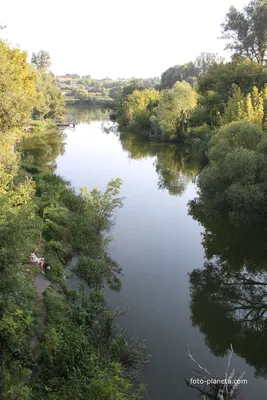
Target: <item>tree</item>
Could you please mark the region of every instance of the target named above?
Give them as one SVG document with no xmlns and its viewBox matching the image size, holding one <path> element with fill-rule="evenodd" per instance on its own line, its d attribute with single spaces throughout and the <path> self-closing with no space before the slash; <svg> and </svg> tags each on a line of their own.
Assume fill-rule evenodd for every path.
<svg viewBox="0 0 267 400">
<path fill-rule="evenodd" d="M 122 102 L 120 122 L 125 125 L 136 124 L 139 128 L 144 129 L 148 129 L 150 126 L 150 118 L 154 111 L 154 110 L 158 103 L 160 95 L 158 91 L 147 89 L 142 90 L 135 90 L 125 98 L 127 99 Z"/>
<path fill-rule="evenodd" d="M 194 82 L 194 78 L 198 77 L 199 72 L 196 66 L 193 62 L 191 62 L 181 65 L 177 65 L 168 69 L 164 72 L 162 73 L 161 78 L 161 88 L 164 89 L 168 89 L 172 88 L 175 83 L 179 81 L 180 82 L 184 80 L 185 81 L 189 83 L 193 86 Z"/>
<path fill-rule="evenodd" d="M 13 128 L 21 126 L 29 117 L 34 105 L 36 94 L 35 86 L 36 80 L 36 73 L 32 70 L 27 62 L 27 56 L 26 52 L 22 52 L 18 49 L 11 49 L 4 41 L 0 41 L 0 57 L 1 61 L 0 66 L 0 131 L 7 131 Z"/>
<path fill-rule="evenodd" d="M 222 25 L 222 38 L 229 40 L 226 49 L 233 51 L 239 56 L 255 60 L 261 64 L 266 63 L 267 39 L 267 0 L 253 0 L 242 11 L 238 11 L 236 8 L 232 6 L 227 13 L 225 21 Z"/>
<path fill-rule="evenodd" d="M 223 58 L 216 53 L 208 53 L 202 52 L 196 59 L 194 63 L 197 70 L 200 74 L 206 74 L 211 66 L 223 63 Z"/>
<path fill-rule="evenodd" d="M 221 115 L 224 109 L 223 105 L 221 102 L 221 98 L 219 94 L 214 91 L 210 90 L 205 93 L 205 95 L 200 95 L 198 99 L 198 106 L 194 110 L 192 116 L 190 120 L 190 126 L 198 126 L 204 124 L 215 127 L 220 126 L 221 122 Z"/>
<path fill-rule="evenodd" d="M 266 125 L 266 109 L 265 105 L 267 98 L 267 86 L 260 92 L 257 87 L 253 87 L 252 92 L 247 94 L 247 97 L 243 94 L 238 86 L 233 85 L 233 92 L 232 96 L 229 100 L 225 109 L 224 116 L 224 122 L 230 122 L 240 120 L 246 120 L 256 124 L 265 129 Z"/>
<path fill-rule="evenodd" d="M 193 110 L 197 104 L 197 94 L 187 82 L 177 82 L 172 89 L 162 92 L 157 110 L 157 115 L 160 127 L 162 131 L 165 136 L 171 139 L 182 139 L 186 131 L 187 126 L 186 125 L 191 115 Z"/>
<path fill-rule="evenodd" d="M 75 99 L 82 100 L 87 100 L 88 98 L 88 91 L 86 89 L 82 89 L 83 88 L 79 89 L 76 89 L 74 92 Z"/>
<path fill-rule="evenodd" d="M 264 97 L 265 91 L 261 92 L 258 91 L 257 87 L 254 87 L 252 92 L 247 95 L 246 99 L 242 99 L 238 105 L 238 120 L 245 119 L 262 127 L 264 127 L 265 122 L 264 103 Z"/>
<path fill-rule="evenodd" d="M 227 103 L 232 94 L 232 85 L 235 84 L 240 88 L 242 92 L 246 95 L 251 92 L 255 85 L 259 90 L 263 89 L 267 81 L 267 68 L 254 61 L 248 60 L 242 60 L 239 58 L 231 62 L 223 64 L 215 64 L 210 67 L 207 73 L 199 76 L 198 81 L 198 89 L 201 95 L 209 91 L 213 91 L 217 93 L 219 97 L 219 103 Z"/>
<path fill-rule="evenodd" d="M 41 51 L 37 53 L 33 53 L 32 56 L 31 62 L 35 65 L 37 69 L 43 69 L 47 70 L 51 65 L 51 58 L 48 52 L 41 50 Z"/>
<path fill-rule="evenodd" d="M 230 98 L 225 108 L 223 119 L 225 123 L 228 123 L 239 120 L 239 108 L 241 101 L 244 101 L 244 95 L 241 91 L 240 87 L 239 87 L 235 84 L 233 84 L 232 96 Z"/>
<path fill-rule="evenodd" d="M 266 199 L 267 193 L 266 183 L 267 171 L 267 142 L 266 135 L 260 127 L 247 121 L 242 121 L 234 122 L 222 128 L 212 137 L 208 153 L 209 161 L 209 165 L 200 173 L 198 182 L 199 188 L 199 197 L 190 203 L 190 210 L 201 209 L 204 216 L 208 219 L 223 217 L 229 219 L 235 226 L 251 225 L 264 219 L 267 215 Z"/>
<path fill-rule="evenodd" d="M 117 100 L 122 94 L 122 87 L 114 87 L 110 89 L 109 93 L 109 97 L 110 97 L 115 100 Z"/>
<path fill-rule="evenodd" d="M 41 117 L 46 118 L 57 118 L 64 114 L 65 110 L 64 105 L 65 104 L 63 96 L 60 90 L 57 85 L 56 81 L 52 73 L 47 72 L 43 69 L 37 70 L 37 83 L 36 87 L 37 91 L 37 99 L 36 103 L 35 108 L 36 113 Z"/>
<path fill-rule="evenodd" d="M 93 219 L 91 222 L 95 228 L 96 232 L 100 233 L 104 231 L 108 231 L 112 225 L 112 221 L 111 219 L 115 210 L 122 207 L 123 203 L 122 204 L 123 198 L 118 197 L 122 184 L 122 180 L 120 178 L 112 179 L 108 182 L 107 187 L 104 193 L 101 193 L 98 188 L 93 189 L 90 193 L 86 187 L 81 187 L 81 195 L 85 202 L 86 213 L 93 215 Z"/>
</svg>

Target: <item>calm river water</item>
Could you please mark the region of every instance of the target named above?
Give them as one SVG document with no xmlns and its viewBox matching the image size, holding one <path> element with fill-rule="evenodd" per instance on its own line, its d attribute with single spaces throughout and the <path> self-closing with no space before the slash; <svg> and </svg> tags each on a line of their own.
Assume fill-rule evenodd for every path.
<svg viewBox="0 0 267 400">
<path fill-rule="evenodd" d="M 222 340 L 228 341 L 227 326 L 224 333 L 221 326 L 216 327 L 218 316 L 207 310 L 202 310 L 203 315 L 193 316 L 198 320 L 204 318 L 213 328 L 207 334 L 202 326 L 202 334 L 198 326 L 193 327 L 191 318 L 189 273 L 198 268 L 202 268 L 205 260 L 202 242 L 202 227 L 188 215 L 188 201 L 196 196 L 196 186 L 194 178 L 199 168 L 197 161 L 192 160 L 185 150 L 181 151 L 175 145 L 149 142 L 132 135 L 120 135 L 115 132 L 106 132 L 109 125 L 105 120 L 106 115 L 98 111 L 70 110 L 70 114 L 75 114 L 78 123 L 75 130 L 70 129 L 66 130 L 66 140 L 65 153 L 57 157 L 57 173 L 69 180 L 77 190 L 82 186 L 88 186 L 91 190 L 96 186 L 103 190 L 110 178 L 119 177 L 123 179 L 124 207 L 117 212 L 116 224 L 113 230 L 114 241 L 110 253 L 123 269 L 121 293 L 107 293 L 112 307 L 123 303 L 129 308 L 127 314 L 119 318 L 120 326 L 128 329 L 130 333 L 146 340 L 148 351 L 152 357 L 140 379 L 148 386 L 151 400 L 198 399 L 199 395 L 198 391 L 187 387 L 184 380 L 194 376 L 191 368 L 196 368 L 186 353 L 188 348 L 199 363 L 216 375 L 223 376 L 228 357 L 218 352 L 216 358 L 214 348 L 219 348 Z M 245 370 L 248 384 L 243 386 L 244 399 L 265 399 L 267 384 L 263 378 L 254 378 L 255 368 L 246 364 L 244 359 L 234 354 L 232 360 L 237 371 L 241 373 Z"/>
</svg>

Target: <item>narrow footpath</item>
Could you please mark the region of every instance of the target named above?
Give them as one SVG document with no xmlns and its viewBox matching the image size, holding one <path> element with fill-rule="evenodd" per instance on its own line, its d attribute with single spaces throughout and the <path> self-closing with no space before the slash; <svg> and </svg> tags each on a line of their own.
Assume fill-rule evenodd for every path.
<svg viewBox="0 0 267 400">
<path fill-rule="evenodd" d="M 34 354 L 34 363 L 36 363 L 39 357 L 41 349 L 40 348 L 40 338 L 42 335 L 44 329 L 45 323 L 45 317 L 46 315 L 44 306 L 43 301 L 44 293 L 51 284 L 51 283 L 48 279 L 47 280 L 43 274 L 39 274 L 34 278 L 33 283 L 34 287 L 35 286 L 38 298 L 38 302 L 40 314 L 40 325 L 39 334 L 34 336 L 31 341 L 31 346 L 33 350 Z"/>
</svg>

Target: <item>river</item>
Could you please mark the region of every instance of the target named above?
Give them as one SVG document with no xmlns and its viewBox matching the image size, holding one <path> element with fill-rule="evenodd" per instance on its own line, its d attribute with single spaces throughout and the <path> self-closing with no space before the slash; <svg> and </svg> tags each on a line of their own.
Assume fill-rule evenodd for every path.
<svg viewBox="0 0 267 400">
<path fill-rule="evenodd" d="M 124 207 L 116 213 L 116 224 L 112 232 L 114 239 L 110 252 L 114 260 L 118 262 L 123 269 L 122 288 L 119 293 L 108 292 L 107 296 L 112 307 L 123 304 L 129 308 L 127 314 L 119 318 L 119 324 L 133 335 L 145 340 L 151 360 L 139 379 L 147 385 L 150 398 L 156 400 L 198 399 L 199 395 L 198 391 L 187 387 L 184 380 L 195 376 L 192 371 L 195 366 L 187 354 L 188 348 L 196 360 L 215 375 L 223 377 L 228 358 L 226 349 L 230 346 L 230 333 L 226 323 L 222 329 L 219 322 L 220 315 L 216 313 L 212 314 L 212 310 L 193 307 L 190 288 L 189 275 L 194 269 L 202 269 L 205 261 L 205 255 L 203 245 L 203 227 L 188 215 L 188 201 L 198 195 L 195 178 L 199 168 L 198 162 L 191 157 L 185 149 L 181 150 L 175 145 L 147 141 L 138 136 L 109 131 L 106 112 L 79 109 L 73 109 L 68 112 L 76 117 L 77 124 L 76 129 L 66 129 L 65 150 L 56 160 L 57 168 L 56 172 L 71 182 L 72 186 L 79 190 L 80 186 L 88 186 L 90 190 L 97 186 L 103 191 L 111 178 L 120 177 L 124 181 L 121 195 L 125 197 Z M 267 362 L 263 360 L 248 364 L 245 361 L 254 350 L 253 337 L 248 350 L 244 345 L 232 358 L 233 365 L 240 374 L 245 370 L 248 384 L 243 386 L 244 399 L 265 398 L 267 385 L 260 373 L 255 378 L 255 369 L 264 369 Z M 199 315 L 191 315 L 200 309 Z"/>
</svg>

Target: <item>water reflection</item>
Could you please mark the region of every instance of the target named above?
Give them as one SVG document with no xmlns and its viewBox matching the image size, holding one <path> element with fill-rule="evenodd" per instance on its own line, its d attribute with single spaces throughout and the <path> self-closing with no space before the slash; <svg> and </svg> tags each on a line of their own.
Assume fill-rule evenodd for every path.
<svg viewBox="0 0 267 400">
<path fill-rule="evenodd" d="M 200 165 L 199 160 L 193 157 L 188 147 L 177 146 L 177 144 L 169 144 L 151 141 L 140 135 L 124 133 L 120 135 L 120 139 L 123 149 L 128 152 L 129 158 L 134 159 L 150 158 L 155 157 L 154 165 L 158 176 L 158 186 L 159 190 L 168 190 L 170 195 L 178 196 L 182 194 L 186 188 L 189 182 L 194 182 L 199 171 Z"/>
<path fill-rule="evenodd" d="M 102 121 L 109 118 L 110 111 L 106 109 L 97 108 L 79 107 L 75 106 L 77 107 L 67 107 L 67 111 L 66 118 L 67 120 L 71 120 L 74 118 L 76 122 L 76 124 L 83 122 L 89 123 L 93 121 Z"/>
<path fill-rule="evenodd" d="M 45 172 L 49 172 L 54 173 L 57 167 L 55 160 L 59 155 L 63 155 L 65 151 L 65 135 L 63 131 L 51 130 L 53 131 L 37 132 L 25 136 L 17 147 L 17 150 L 21 153 L 22 164 L 28 166 L 36 166 L 40 168 Z"/>
<path fill-rule="evenodd" d="M 267 349 L 267 270 L 266 223 L 238 227 L 231 224 L 229 220 L 222 216 L 207 219 L 197 201 L 192 201 L 189 207 L 189 211 L 193 218 L 204 226 L 203 243 L 207 260 L 202 269 L 195 269 L 190 273 L 191 297 L 191 318 L 193 326 L 198 326 L 205 337 L 206 344 L 216 356 L 225 356 L 229 348 L 229 343 L 232 343 L 235 351 L 239 356 L 245 359 L 247 363 L 254 367 L 256 376 L 267 378 L 267 361 L 265 356 Z"/>
</svg>

